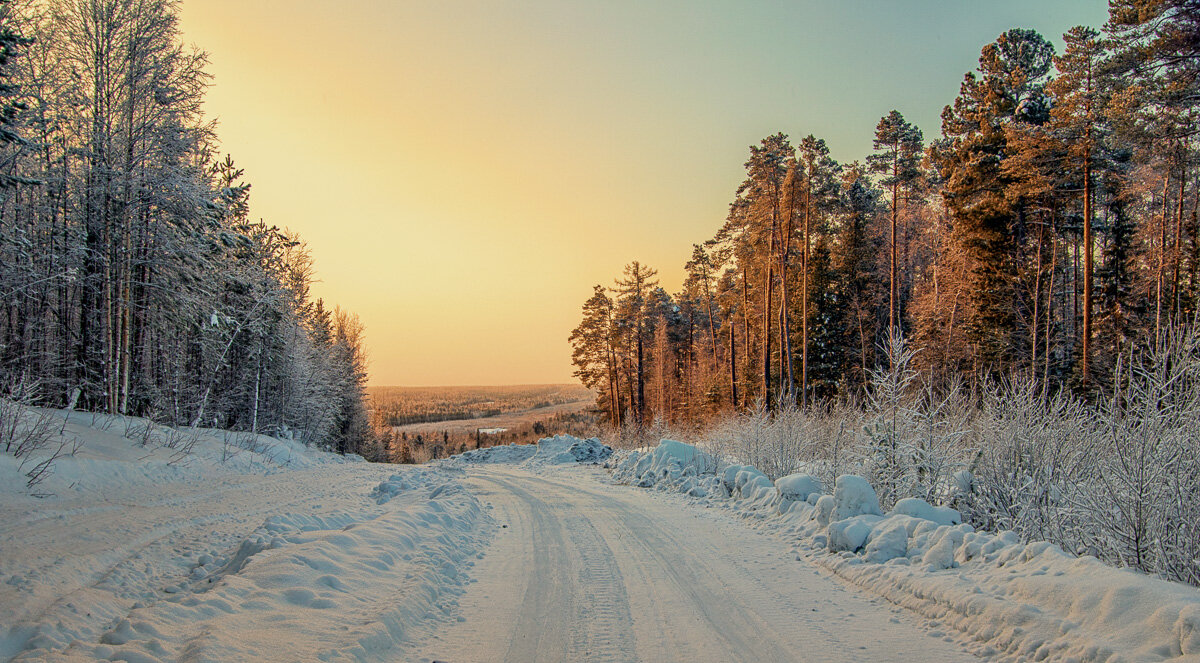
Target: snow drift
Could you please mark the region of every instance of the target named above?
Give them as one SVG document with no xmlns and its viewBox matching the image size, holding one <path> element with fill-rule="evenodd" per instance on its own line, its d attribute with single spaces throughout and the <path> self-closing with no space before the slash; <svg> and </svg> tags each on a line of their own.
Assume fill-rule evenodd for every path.
<svg viewBox="0 0 1200 663">
<path fill-rule="evenodd" d="M 595 438 L 582 439 L 571 435 L 560 435 L 540 439 L 535 445 L 523 445 L 515 444 L 491 447 L 468 451 L 437 462 L 452 467 L 462 464 L 522 464 L 527 467 L 576 463 L 593 463 L 605 460 L 613 453 L 612 449 Z"/>
<path fill-rule="evenodd" d="M 0 660 L 34 661 L 109 660 L 141 661 L 360 660 L 394 656 L 397 646 L 422 638 L 457 615 L 457 599 L 470 581 L 467 574 L 496 529 L 486 509 L 446 471 L 369 464 L 356 457 L 319 452 L 289 440 L 211 430 L 169 432 L 146 421 L 61 412 L 55 435 L 74 435 L 85 442 L 74 456 L 61 457 L 34 496 L 25 487 L 18 461 L 0 454 Z"/>
</svg>

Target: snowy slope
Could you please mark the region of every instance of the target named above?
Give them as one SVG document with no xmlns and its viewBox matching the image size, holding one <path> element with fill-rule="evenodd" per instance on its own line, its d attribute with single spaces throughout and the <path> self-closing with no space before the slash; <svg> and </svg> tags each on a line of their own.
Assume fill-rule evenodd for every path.
<svg viewBox="0 0 1200 663">
<path fill-rule="evenodd" d="M 901 500 L 892 511 L 882 514 L 873 489 L 862 477 L 840 476 L 832 495 L 821 495 L 820 483 L 812 477 L 796 474 L 773 482 L 753 467 L 730 465 L 717 472 L 717 460 L 689 445 L 667 440 L 654 449 L 619 453 L 606 464 L 618 482 L 691 495 L 697 503 L 725 508 L 796 545 L 798 556 L 890 601 L 970 636 L 985 645 L 981 653 L 1002 660 L 1125 661 L 1200 661 L 1200 590 L 1108 566 L 1091 557 L 1076 557 L 1046 542 L 1022 544 L 1012 532 L 982 533 L 961 522 L 956 511 L 914 499 Z"/>
<path fill-rule="evenodd" d="M 455 602 L 468 583 L 467 572 L 483 550 L 494 526 L 478 502 L 446 473 L 415 470 L 395 474 L 396 468 L 309 450 L 293 442 L 243 436 L 237 449 L 226 444 L 234 438 L 219 431 L 200 431 L 186 456 L 166 447 L 167 433 L 145 437 L 143 421 L 110 421 L 73 413 L 62 432 L 85 441 L 77 456 L 57 461 L 55 475 L 36 488 L 43 497 L 31 497 L 12 457 L 0 456 L 0 660 L 317 660 L 363 660 L 389 655 L 396 646 L 420 638 L 451 617 Z"/>
</svg>

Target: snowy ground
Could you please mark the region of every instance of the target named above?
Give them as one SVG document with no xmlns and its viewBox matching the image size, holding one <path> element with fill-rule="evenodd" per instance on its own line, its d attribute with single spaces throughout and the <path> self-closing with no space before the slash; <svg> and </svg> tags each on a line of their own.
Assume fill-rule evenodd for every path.
<svg viewBox="0 0 1200 663">
<path fill-rule="evenodd" d="M 776 486 L 748 471 L 730 473 L 731 492 L 713 462 L 685 445 L 665 445 L 655 453 L 616 455 L 596 443 L 561 437 L 534 447 L 500 447 L 420 468 L 376 466 L 265 438 L 249 439 L 232 459 L 228 436 L 214 430 L 198 436 L 186 458 L 163 446 L 171 436 L 146 437 L 135 425 L 94 423 L 89 415 L 74 414 L 64 432 L 86 441 L 77 457 L 63 459 L 35 498 L 25 489 L 16 461 L 0 454 L 0 660 L 278 661 L 765 661 L 1160 660 L 1197 661 L 1200 592 L 1099 566 L 1045 549 L 1016 548 L 1002 537 L 955 536 L 952 514 L 909 506 L 910 515 L 870 514 L 863 494 L 826 496 L 839 504 L 817 524 L 823 498 L 806 499 L 811 486 L 801 477 Z M 614 478 L 654 489 L 618 485 L 598 463 L 614 465 Z M 953 561 L 971 540 L 978 544 L 973 558 Z M 839 552 L 829 553 L 831 535 L 845 539 Z"/>
<path fill-rule="evenodd" d="M 123 436 L 128 427 L 119 421 L 104 431 L 91 426 L 90 415 L 75 414 L 65 431 L 86 440 L 77 457 L 59 460 L 55 475 L 36 489 L 54 496 L 29 497 L 13 458 L 0 455 L 0 660 L 249 661 L 346 660 L 395 657 L 398 645 L 421 638 L 448 620 L 469 579 L 467 573 L 491 535 L 491 522 L 474 498 L 444 472 L 408 471 L 403 482 L 384 482 L 397 469 L 311 451 L 293 443 L 260 438 L 257 452 L 227 448 L 220 432 L 205 433 L 182 460 L 172 449 L 142 445 Z"/>
<path fill-rule="evenodd" d="M 462 623 L 451 624 L 405 661 L 491 661 L 677 661 L 722 663 L 732 661 L 961 661 L 973 658 L 957 637 L 923 627 L 918 619 L 878 598 L 858 593 L 817 568 L 796 564 L 786 545 L 719 511 L 686 508 L 678 498 L 606 484 L 602 472 L 580 468 L 549 468 L 539 472 L 513 465 L 485 465 L 474 468 L 463 481 L 492 508 L 492 515 L 503 528 L 474 572 L 480 579 L 461 600 Z"/>
<path fill-rule="evenodd" d="M 961 521 L 956 510 L 911 498 L 900 500 L 890 512 L 882 513 L 872 487 L 859 476 L 839 476 L 833 494 L 822 494 L 819 480 L 799 473 L 773 482 L 752 466 L 724 466 L 691 445 L 665 440 L 655 448 L 618 454 L 606 462 L 617 481 L 688 497 L 691 505 L 720 509 L 795 547 L 796 559 L 832 573 L 863 590 L 929 619 L 934 633 L 953 630 L 970 637 L 974 654 L 1002 661 L 1055 660 L 1082 662 L 1149 661 L 1200 661 L 1200 590 L 1128 570 L 1114 569 L 1089 556 L 1077 557 L 1045 542 L 1022 543 L 1012 532 L 977 532 Z M 969 475 L 963 475 L 956 490 L 971 490 Z"/>
</svg>

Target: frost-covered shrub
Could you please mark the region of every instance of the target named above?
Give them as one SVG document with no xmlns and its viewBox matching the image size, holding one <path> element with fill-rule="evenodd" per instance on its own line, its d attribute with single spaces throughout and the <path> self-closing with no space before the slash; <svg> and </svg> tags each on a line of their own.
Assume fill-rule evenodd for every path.
<svg viewBox="0 0 1200 663">
<path fill-rule="evenodd" d="M 837 475 L 858 469 L 856 454 L 852 452 L 853 430 L 862 414 L 854 405 L 816 406 L 803 410 L 789 403 L 771 413 L 761 406 L 747 413 L 720 420 L 698 435 L 698 443 L 704 449 L 727 462 L 755 466 L 772 480 L 797 472 L 803 472 L 817 477 L 830 490 Z"/>
<path fill-rule="evenodd" d="M 868 391 L 866 420 L 860 428 L 857 450 L 861 457 L 862 472 L 873 484 L 885 509 L 900 500 L 911 496 L 933 502 L 949 495 L 953 474 L 966 466 L 972 452 L 966 443 L 971 408 L 960 382 L 954 381 L 939 390 L 930 385 L 921 385 L 912 364 L 916 351 L 908 347 L 901 336 L 893 335 L 885 349 L 887 364 L 872 373 Z"/>
<path fill-rule="evenodd" d="M 1090 470 L 1087 461 L 1087 450 L 1093 443 L 1094 416 L 1080 400 L 1064 393 L 1045 398 L 1034 381 L 1013 381 L 982 385 L 982 403 L 973 428 L 980 447 L 971 465 L 972 488 L 969 494 L 959 496 L 955 505 L 969 522 L 986 531 L 1014 530 L 1027 540 L 1050 540 L 1072 549 L 1082 545 L 1081 528 L 1086 527 L 1086 514 L 1078 506 L 1079 493 Z"/>
<path fill-rule="evenodd" d="M 1119 370 L 1115 389 L 1098 413 L 1098 449 L 1087 450 L 1096 461 L 1087 506 L 1095 520 L 1094 527 L 1106 537 L 1095 544 L 1118 563 L 1200 585 L 1200 336 L 1195 329 L 1173 331 L 1156 350 L 1132 356 L 1123 372 Z"/>
<path fill-rule="evenodd" d="M 1073 552 L 1095 555 L 1110 562 L 1200 586 L 1200 338 L 1194 330 L 1174 331 L 1157 348 L 1121 358 L 1111 391 L 1093 404 L 1066 393 L 1043 396 L 1035 383 L 1017 380 L 984 386 L 979 414 L 972 428 L 979 450 L 952 503 L 972 525 L 985 530 L 1012 530 L 1025 540 L 1047 540 Z"/>
</svg>

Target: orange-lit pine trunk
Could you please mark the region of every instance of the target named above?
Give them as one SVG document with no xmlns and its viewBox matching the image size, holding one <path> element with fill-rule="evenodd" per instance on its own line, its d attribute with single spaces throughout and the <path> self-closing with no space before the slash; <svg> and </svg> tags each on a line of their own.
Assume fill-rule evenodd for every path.
<svg viewBox="0 0 1200 663">
<path fill-rule="evenodd" d="M 1085 144 L 1084 151 L 1084 216 L 1083 221 L 1084 251 L 1083 335 L 1082 344 L 1082 381 L 1085 386 L 1089 384 L 1090 372 L 1093 296 L 1093 255 L 1091 181 L 1091 153 L 1090 144 Z"/>
</svg>

